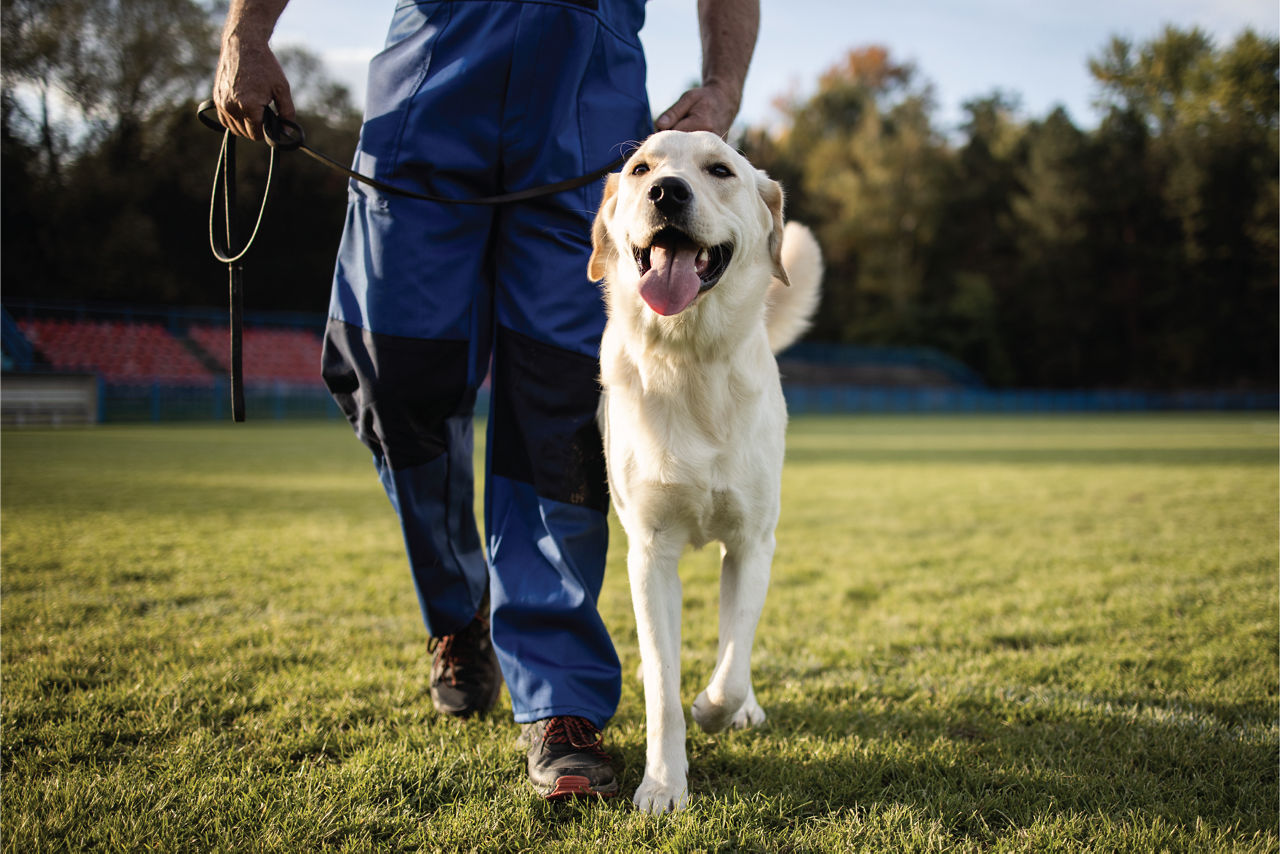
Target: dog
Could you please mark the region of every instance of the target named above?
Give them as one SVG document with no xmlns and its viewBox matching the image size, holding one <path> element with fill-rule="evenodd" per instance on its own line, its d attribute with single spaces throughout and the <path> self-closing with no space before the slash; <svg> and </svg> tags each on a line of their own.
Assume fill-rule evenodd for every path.
<svg viewBox="0 0 1280 854">
<path fill-rule="evenodd" d="M 750 654 L 769 579 L 779 513 L 786 412 L 775 355 L 807 329 L 819 297 L 822 261 L 816 241 L 806 227 L 783 223 L 783 188 L 713 133 L 667 131 L 649 137 L 608 181 L 593 225 L 589 275 L 603 284 L 607 316 L 600 352 L 602 395 L 599 414 L 612 501 L 628 538 L 627 564 L 638 631 L 647 725 L 646 769 L 633 801 L 641 809 L 654 814 L 683 809 L 688 801 L 685 720 L 680 695 L 681 586 L 676 567 L 685 545 L 722 544 L 718 657 L 710 681 L 691 706 L 694 719 L 705 732 L 760 724 L 766 717 L 752 689 Z"/>
</svg>

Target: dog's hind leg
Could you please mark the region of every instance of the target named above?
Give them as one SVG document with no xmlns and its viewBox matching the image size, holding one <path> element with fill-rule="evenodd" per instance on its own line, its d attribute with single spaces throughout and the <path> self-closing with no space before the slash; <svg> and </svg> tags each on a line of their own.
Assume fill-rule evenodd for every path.
<svg viewBox="0 0 1280 854">
<path fill-rule="evenodd" d="M 641 654 L 646 713 L 647 748 L 644 777 L 633 798 L 637 808 L 654 814 L 683 809 L 687 804 L 687 758 L 685 748 L 686 726 L 680 695 L 681 585 L 676 569 L 685 540 L 665 532 L 644 543 L 629 534 L 628 571 Z"/>
<path fill-rule="evenodd" d="M 755 698 L 751 680 L 750 657 L 756 629 L 766 595 L 774 547 L 774 539 L 771 532 L 764 540 L 739 546 L 726 546 L 723 552 L 720 585 L 719 640 L 716 666 L 707 688 L 695 699 L 692 712 L 695 720 L 705 732 L 718 732 L 731 725 L 743 727 L 763 722 L 765 715 Z"/>
</svg>

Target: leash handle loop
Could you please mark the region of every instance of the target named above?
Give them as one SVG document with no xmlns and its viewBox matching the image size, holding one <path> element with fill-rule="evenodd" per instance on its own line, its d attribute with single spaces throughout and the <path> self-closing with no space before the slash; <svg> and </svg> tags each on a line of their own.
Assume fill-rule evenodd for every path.
<svg viewBox="0 0 1280 854">
<path fill-rule="evenodd" d="M 233 237 L 231 224 L 233 220 L 235 169 L 235 138 L 229 130 L 224 130 L 222 145 L 216 164 L 210 203 L 209 225 L 210 247 L 215 258 L 223 263 L 232 264 L 241 260 L 249 250 L 256 238 L 262 222 L 268 198 L 274 168 L 275 148 L 270 151 L 266 180 L 256 220 L 250 236 L 238 251 L 231 248 Z M 225 238 L 221 237 L 215 227 L 220 178 L 223 186 L 223 208 L 227 225 Z"/>
</svg>

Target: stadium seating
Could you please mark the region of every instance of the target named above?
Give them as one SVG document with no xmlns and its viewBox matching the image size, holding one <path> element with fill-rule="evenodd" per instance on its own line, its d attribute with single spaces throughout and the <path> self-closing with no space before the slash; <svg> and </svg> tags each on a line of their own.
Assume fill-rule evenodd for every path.
<svg viewBox="0 0 1280 854">
<path fill-rule="evenodd" d="M 208 356 L 203 363 L 182 340 L 159 323 L 35 318 L 17 322 L 24 336 L 55 370 L 95 372 L 110 384 L 160 383 L 169 385 L 206 386 L 216 382 L 210 364 L 225 371 L 229 363 L 229 334 L 227 326 L 199 325 L 188 328 L 186 337 Z M 321 339 L 314 332 L 289 328 L 249 327 L 243 333 L 243 371 L 246 385 L 279 384 L 320 386 Z"/>
<path fill-rule="evenodd" d="M 106 382 L 120 384 L 164 383 L 173 385 L 204 386 L 214 384 L 213 376 L 180 341 L 160 323 L 50 319 L 26 319 L 18 322 L 22 332 L 54 369 L 65 371 L 87 371 L 99 374 Z"/>
<path fill-rule="evenodd" d="M 251 327 L 243 331 L 243 371 L 246 385 L 281 382 L 300 385 L 320 386 L 321 339 L 315 334 L 306 330 L 281 328 Z M 229 331 L 227 326 L 192 326 L 187 334 L 225 370 L 229 363 Z"/>
</svg>

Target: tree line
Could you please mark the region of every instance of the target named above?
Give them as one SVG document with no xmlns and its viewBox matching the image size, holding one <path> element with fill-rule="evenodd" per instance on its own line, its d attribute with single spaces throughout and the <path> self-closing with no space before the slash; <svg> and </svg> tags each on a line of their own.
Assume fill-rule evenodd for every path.
<svg viewBox="0 0 1280 854">
<path fill-rule="evenodd" d="M 963 127 L 953 140 L 936 127 L 930 88 L 911 65 L 894 62 L 884 48 L 857 49 L 823 75 L 813 96 L 781 103 L 787 122 L 780 131 L 748 130 L 742 143 L 746 154 L 789 187 L 789 215 L 813 224 L 828 260 L 825 297 L 813 337 L 863 344 L 932 345 L 968 363 L 994 384 L 1031 386 L 1274 387 L 1277 377 L 1277 67 L 1277 42 L 1247 31 L 1221 49 L 1199 31 L 1169 28 L 1145 45 L 1114 38 L 1089 64 L 1105 113 L 1096 130 L 1080 129 L 1061 108 L 1042 118 L 1020 118 L 1015 97 L 1001 92 L 967 102 Z"/>
<path fill-rule="evenodd" d="M 1145 44 L 1114 39 L 1089 61 L 1104 114 L 1096 129 L 1078 128 L 1061 108 L 1041 118 L 1021 115 L 1015 95 L 999 92 L 969 101 L 959 130 L 940 128 L 928 80 L 878 46 L 854 50 L 821 77 L 813 94 L 780 100 L 780 126 L 745 129 L 735 143 L 787 187 L 789 215 L 814 227 L 828 262 L 823 303 L 810 338 L 858 345 L 933 346 L 970 364 L 996 386 L 1275 387 L 1278 370 L 1278 41 L 1248 31 L 1221 47 L 1197 30 L 1169 29 Z M 4 0 L 0 29 L 0 191 L 4 195 L 1 255 L 4 297 L 209 306 L 225 300 L 226 272 L 209 254 L 206 227 L 217 137 L 195 120 L 195 104 L 208 94 L 217 52 L 217 23 L 225 9 L 188 0 Z M 345 205 L 346 180 L 301 155 L 286 155 L 277 163 L 264 229 L 247 261 L 246 308 L 324 312 Z M 360 113 L 312 54 L 293 48 L 282 53 L 309 142 L 340 160 L 349 160 L 359 131 Z M 252 219 L 266 172 L 265 147 L 241 145 L 241 218 Z"/>
</svg>

